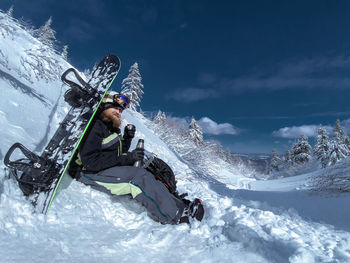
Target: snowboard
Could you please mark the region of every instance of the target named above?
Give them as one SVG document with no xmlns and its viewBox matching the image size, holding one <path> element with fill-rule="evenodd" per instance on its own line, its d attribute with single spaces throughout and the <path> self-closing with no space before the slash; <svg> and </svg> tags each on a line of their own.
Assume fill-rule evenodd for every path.
<svg viewBox="0 0 350 263">
<path fill-rule="evenodd" d="M 65 94 L 65 100 L 71 107 L 67 114 L 40 156 L 35 154 L 19 143 L 15 143 L 9 150 L 5 156 L 4 163 L 8 167 L 10 172 L 17 180 L 22 191 L 34 205 L 36 210 L 46 214 L 50 207 L 56 195 L 63 189 L 69 186 L 72 179 L 68 171 L 71 163 L 75 161 L 76 153 L 78 148 L 88 133 L 91 127 L 97 111 L 103 97 L 109 89 L 118 73 L 121 65 L 120 60 L 117 56 L 108 53 L 99 63 L 92 72 L 90 80 L 86 83 L 74 68 L 67 69 L 61 77 L 62 81 L 70 87 Z M 18 156 L 18 152 L 22 157 L 14 161 L 10 160 L 15 151 Z"/>
</svg>

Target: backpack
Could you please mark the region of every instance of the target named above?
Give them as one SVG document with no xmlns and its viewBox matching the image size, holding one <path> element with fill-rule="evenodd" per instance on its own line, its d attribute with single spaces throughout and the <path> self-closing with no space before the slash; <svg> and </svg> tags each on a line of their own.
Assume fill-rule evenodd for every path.
<svg viewBox="0 0 350 263">
<path fill-rule="evenodd" d="M 145 167 L 144 168 L 149 172 L 154 175 L 155 178 L 163 183 L 169 191 L 171 193 L 177 196 L 176 183 L 175 176 L 172 170 L 164 161 L 159 158 L 153 156 L 153 160 Z"/>
</svg>

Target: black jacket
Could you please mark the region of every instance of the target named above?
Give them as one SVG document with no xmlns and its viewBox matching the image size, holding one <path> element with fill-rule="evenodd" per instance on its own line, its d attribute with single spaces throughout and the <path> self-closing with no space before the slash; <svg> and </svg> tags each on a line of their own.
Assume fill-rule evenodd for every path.
<svg viewBox="0 0 350 263">
<path fill-rule="evenodd" d="M 112 123 L 106 123 L 99 119 L 97 119 L 89 133 L 83 145 L 80 150 L 80 158 L 83 165 L 86 170 L 84 172 L 96 173 L 114 166 L 124 166 L 133 165 L 133 162 L 128 153 L 131 143 L 132 138 L 121 137 L 120 128 L 114 128 Z"/>
</svg>

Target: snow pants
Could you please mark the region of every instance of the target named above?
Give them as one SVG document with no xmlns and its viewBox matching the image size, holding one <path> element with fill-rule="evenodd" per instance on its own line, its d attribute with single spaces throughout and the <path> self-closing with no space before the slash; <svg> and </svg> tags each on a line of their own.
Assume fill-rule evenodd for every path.
<svg viewBox="0 0 350 263">
<path fill-rule="evenodd" d="M 172 195 L 162 183 L 154 178 L 154 176 L 143 168 L 139 168 L 131 166 L 116 166 L 102 171 L 96 174 L 82 174 L 79 181 L 96 189 L 114 195 L 120 195 L 131 194 L 133 198 L 140 202 L 155 219 L 164 224 L 176 224 L 181 216 L 186 205 L 179 199 Z"/>
</svg>

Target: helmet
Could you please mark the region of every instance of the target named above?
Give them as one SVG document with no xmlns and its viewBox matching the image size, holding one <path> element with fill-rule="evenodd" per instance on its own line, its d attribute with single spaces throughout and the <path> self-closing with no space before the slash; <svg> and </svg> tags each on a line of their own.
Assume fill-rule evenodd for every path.
<svg viewBox="0 0 350 263">
<path fill-rule="evenodd" d="M 118 107 L 122 108 L 123 110 L 129 107 L 130 100 L 127 96 L 114 91 L 111 91 L 107 92 L 102 100 L 101 105 L 102 110 L 105 110 L 109 108 Z"/>
</svg>

